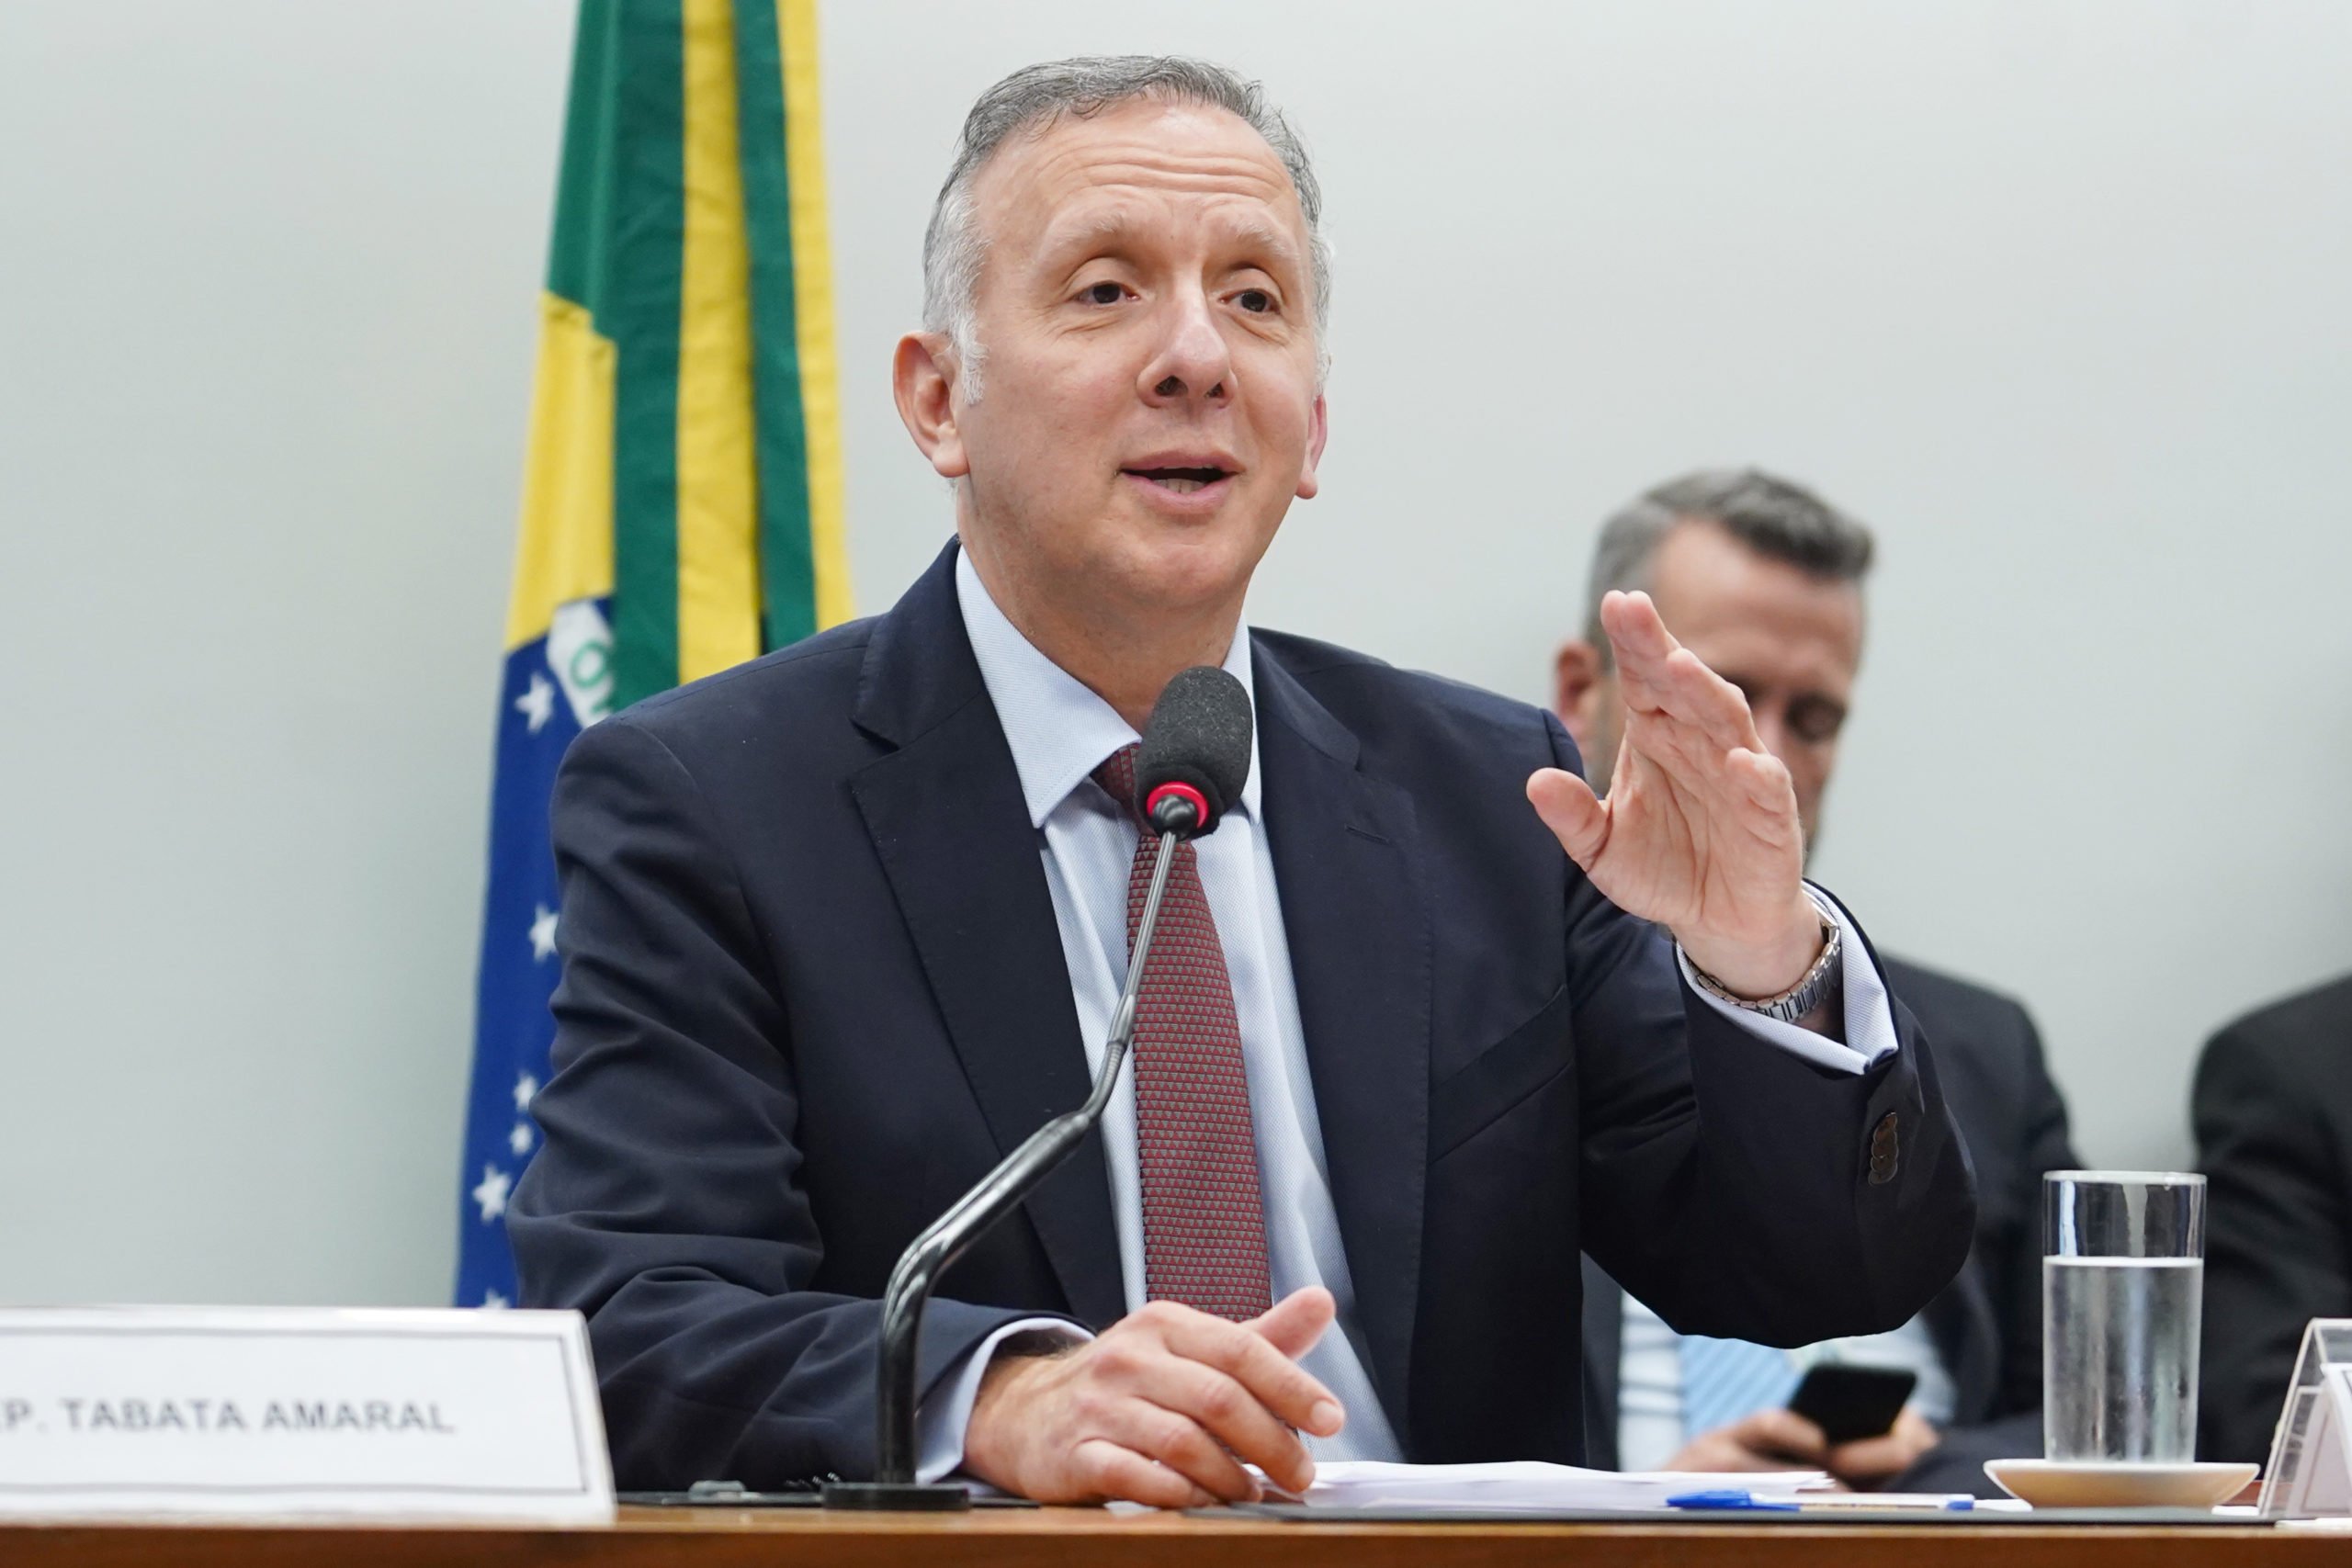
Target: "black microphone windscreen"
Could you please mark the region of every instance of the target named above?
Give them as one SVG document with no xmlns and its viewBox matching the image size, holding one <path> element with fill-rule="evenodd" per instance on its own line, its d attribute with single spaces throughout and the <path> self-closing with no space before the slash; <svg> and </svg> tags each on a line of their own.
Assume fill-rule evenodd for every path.
<svg viewBox="0 0 2352 1568">
<path fill-rule="evenodd" d="M 1209 803 L 1210 818 L 1201 830 L 1210 830 L 1239 795 L 1248 778 L 1251 755 L 1252 713 L 1249 694 L 1236 678 L 1217 667 L 1201 666 L 1182 670 L 1169 682 L 1158 699 L 1143 734 L 1136 771 L 1139 809 L 1162 784 L 1182 782 L 1200 791 Z"/>
</svg>

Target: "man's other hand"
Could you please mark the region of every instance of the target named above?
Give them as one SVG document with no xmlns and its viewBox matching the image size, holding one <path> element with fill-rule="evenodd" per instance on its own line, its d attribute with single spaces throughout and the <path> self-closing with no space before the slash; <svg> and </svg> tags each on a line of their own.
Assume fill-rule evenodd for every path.
<svg viewBox="0 0 2352 1568">
<path fill-rule="evenodd" d="M 1826 1469 L 1832 1450 L 1818 1425 L 1782 1407 L 1758 1412 L 1731 1425 L 1692 1438 L 1663 1468 L 1668 1472 L 1721 1472 Z"/>
<path fill-rule="evenodd" d="M 1882 1485 L 1905 1472 L 1941 1440 L 1938 1429 L 1914 1408 L 1906 1405 L 1888 1432 L 1873 1438 L 1859 1439 L 1829 1449 L 1824 1466 L 1855 1490 L 1866 1490 Z"/>
<path fill-rule="evenodd" d="M 1168 1508 L 1259 1500 L 1262 1490 L 1243 1465 L 1253 1464 L 1282 1487 L 1299 1492 L 1312 1483 L 1314 1466 L 1295 1428 L 1325 1437 L 1339 1431 L 1345 1416 L 1335 1396 L 1296 1364 L 1334 1319 L 1334 1298 L 1319 1286 L 1296 1292 L 1255 1319 L 1237 1324 L 1168 1302 L 1151 1303 L 1081 1347 L 1044 1357 L 1000 1357 L 984 1379 L 966 1432 L 964 1469 L 1003 1490 L 1047 1504 L 1125 1499 Z"/>
</svg>

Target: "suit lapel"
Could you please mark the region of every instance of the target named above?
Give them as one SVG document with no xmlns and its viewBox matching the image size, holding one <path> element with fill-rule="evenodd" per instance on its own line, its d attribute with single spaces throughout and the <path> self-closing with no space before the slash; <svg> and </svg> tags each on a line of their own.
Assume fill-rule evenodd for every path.
<svg viewBox="0 0 2352 1568">
<path fill-rule="evenodd" d="M 1357 771 L 1358 743 L 1258 641 L 1252 648 L 1262 800 L 1332 1195 L 1374 1379 L 1398 1437 L 1407 1433 L 1408 1374 L 1419 1279 L 1428 1137 L 1430 963 L 1427 905 L 1419 888 L 1415 811 L 1406 791 Z"/>
<path fill-rule="evenodd" d="M 952 545 L 876 629 L 862 676 L 857 722 L 898 748 L 855 774 L 850 784 L 963 1067 L 1001 1153 L 1008 1153 L 1046 1120 L 1082 1102 L 1091 1083 L 1054 910 L 1012 754 L 970 650 L 955 595 Z M 1124 1314 L 1124 1290 L 1099 1131 L 1031 1199 L 1024 1209 L 1075 1315 L 1100 1328 Z"/>
</svg>

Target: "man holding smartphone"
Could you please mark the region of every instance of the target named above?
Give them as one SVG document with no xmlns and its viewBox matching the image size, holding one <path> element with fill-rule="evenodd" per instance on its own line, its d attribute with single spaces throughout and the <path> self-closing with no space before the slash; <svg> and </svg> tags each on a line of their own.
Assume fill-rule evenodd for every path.
<svg viewBox="0 0 2352 1568">
<path fill-rule="evenodd" d="M 2033 1021 L 2013 999 L 1883 953 L 1886 981 L 1932 1040 L 1944 1090 L 1974 1163 L 1980 1208 L 1975 1243 L 1962 1273 L 1922 1314 L 1894 1332 L 1789 1350 L 1680 1335 L 1586 1262 L 1586 1410 L 1589 1462 L 1628 1470 L 1735 1471 L 1822 1467 L 1853 1487 L 1997 1493 L 1982 1472 L 1984 1460 L 2041 1453 L 2039 1182 L 2043 1170 L 2075 1166 L 2064 1103 L 2049 1077 Z M 1596 550 L 1586 617 L 1611 589 L 1647 589 L 1671 634 L 1745 694 L 1764 745 L 1790 769 L 1809 855 L 1862 651 L 1862 584 L 1874 547 L 1870 531 L 1799 486 L 1753 469 L 1696 472 L 1656 488 L 1608 521 Z M 1605 639 L 1589 630 L 1557 654 L 1555 707 L 1600 782 L 1612 773 L 1624 716 Z"/>
</svg>

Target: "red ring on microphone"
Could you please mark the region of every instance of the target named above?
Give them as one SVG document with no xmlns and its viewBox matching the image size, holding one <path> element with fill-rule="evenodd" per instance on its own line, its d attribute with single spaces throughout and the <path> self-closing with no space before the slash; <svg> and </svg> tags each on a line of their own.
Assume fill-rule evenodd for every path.
<svg viewBox="0 0 2352 1568">
<path fill-rule="evenodd" d="M 1195 811 L 1197 827 L 1204 829 L 1211 819 L 1212 812 L 1205 796 L 1196 788 L 1182 782 L 1168 782 L 1155 788 L 1147 798 L 1145 807 L 1146 820 L 1153 819 L 1161 800 L 1172 795 L 1190 803 Z"/>
</svg>

